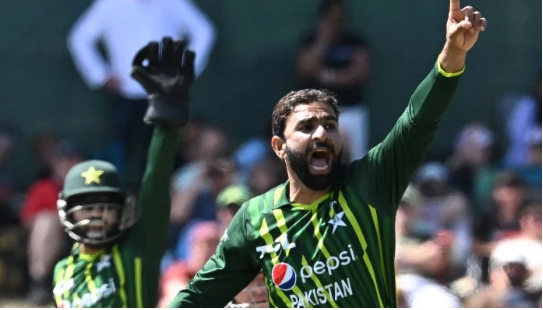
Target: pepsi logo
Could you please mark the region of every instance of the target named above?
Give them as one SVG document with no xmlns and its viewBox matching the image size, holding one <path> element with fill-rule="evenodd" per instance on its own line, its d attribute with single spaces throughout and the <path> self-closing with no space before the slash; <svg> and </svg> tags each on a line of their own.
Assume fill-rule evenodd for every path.
<svg viewBox="0 0 543 310">
<path fill-rule="evenodd" d="M 273 267 L 272 272 L 272 279 L 275 285 L 282 290 L 291 290 L 295 286 L 296 282 L 296 273 L 293 267 L 286 263 L 279 263 Z"/>
</svg>

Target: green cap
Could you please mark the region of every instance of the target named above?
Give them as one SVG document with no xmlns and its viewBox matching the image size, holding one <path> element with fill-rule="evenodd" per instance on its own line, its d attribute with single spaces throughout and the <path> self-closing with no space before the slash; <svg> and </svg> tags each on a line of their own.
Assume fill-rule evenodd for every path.
<svg viewBox="0 0 543 310">
<path fill-rule="evenodd" d="M 109 192 L 118 193 L 124 196 L 124 192 L 122 189 L 120 178 L 116 168 L 111 163 L 98 160 L 90 160 L 78 164 L 72 167 L 65 178 L 63 189 L 63 193 L 64 199 L 80 194 L 100 192 Z"/>
<path fill-rule="evenodd" d="M 244 186 L 238 185 L 233 185 L 228 187 L 227 187 L 220 192 L 217 197 L 216 203 L 218 208 L 224 208 L 231 204 L 235 204 L 241 206 L 243 203 L 251 198 L 250 190 Z"/>
</svg>

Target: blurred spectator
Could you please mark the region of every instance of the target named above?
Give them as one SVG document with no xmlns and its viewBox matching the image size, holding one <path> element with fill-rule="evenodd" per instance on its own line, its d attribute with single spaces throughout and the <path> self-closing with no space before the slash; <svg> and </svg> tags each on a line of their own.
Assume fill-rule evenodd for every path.
<svg viewBox="0 0 543 310">
<path fill-rule="evenodd" d="M 369 49 L 367 44 L 362 36 L 350 32 L 348 21 L 348 6 L 343 0 L 324 0 L 319 11 L 320 20 L 317 29 L 302 42 L 296 65 L 296 72 L 303 88 L 326 88 L 337 94 L 341 110 L 341 129 L 346 140 L 345 146 L 345 157 L 352 160 L 361 158 L 367 153 L 369 134 L 369 120 L 367 106 L 363 102 L 363 94 L 368 81 L 370 69 Z"/>
<path fill-rule="evenodd" d="M 33 157 L 38 165 L 38 172 L 35 177 L 34 181 L 51 177 L 51 169 L 55 155 L 55 151 L 57 147 L 58 142 L 56 137 L 52 134 L 48 132 L 40 132 L 33 136 L 32 141 L 32 153 Z"/>
<path fill-rule="evenodd" d="M 152 132 L 152 126 L 145 125 L 141 120 L 147 108 L 147 95 L 141 86 L 130 77 L 133 58 L 137 51 L 151 41 L 160 41 L 164 36 L 187 39 L 189 47 L 195 51 L 198 56 L 195 61 L 195 72 L 198 77 L 205 68 L 215 40 L 215 30 L 209 19 L 189 0 L 95 0 L 74 26 L 68 37 L 68 45 L 76 66 L 88 86 L 93 89 L 100 88 L 112 94 L 111 113 L 111 133 L 114 137 L 110 160 L 120 171 L 131 175 L 127 176 L 129 186 L 138 188 L 146 160 L 147 148 Z M 99 42 L 103 43 L 108 59 L 107 63 L 96 48 Z M 125 162 L 131 163 L 125 168 Z"/>
<path fill-rule="evenodd" d="M 194 118 L 190 119 L 186 126 L 180 130 L 180 138 L 179 150 L 176 158 L 175 167 L 176 170 L 181 167 L 183 167 L 193 161 L 197 156 L 199 145 L 199 140 L 202 136 L 202 132 L 208 127 L 207 121 L 203 118 L 199 117 Z"/>
<path fill-rule="evenodd" d="M 542 88 L 541 71 L 534 85 L 532 94 L 526 96 L 516 103 L 507 122 L 507 136 L 509 140 L 509 151 L 506 156 L 506 163 L 511 166 L 521 166 L 527 164 L 529 159 L 529 140 L 525 138 L 527 133 L 535 129 L 541 132 L 542 106 Z"/>
<path fill-rule="evenodd" d="M 252 194 L 256 196 L 264 193 L 270 189 L 275 187 L 287 181 L 287 176 L 286 171 L 284 168 L 284 163 L 280 160 L 279 160 L 275 154 L 271 154 L 266 157 L 262 158 L 260 162 L 251 170 L 248 185 Z"/>
<path fill-rule="evenodd" d="M 541 201 L 526 201 L 523 205 L 519 220 L 520 226 L 520 231 L 518 236 L 498 242 L 491 255 L 491 261 L 494 263 L 499 263 L 501 259 L 511 253 L 515 253 L 520 256 L 530 272 L 530 276 L 525 285 L 528 291 L 539 294 L 541 293 L 542 279 L 543 246 L 542 241 Z"/>
<path fill-rule="evenodd" d="M 234 302 L 237 304 L 243 304 L 248 305 L 252 308 L 270 308 L 268 301 L 268 293 L 263 274 L 259 273 L 251 283 L 243 290 L 236 296 Z"/>
<path fill-rule="evenodd" d="M 396 261 L 397 281 L 402 301 L 406 307 L 414 308 L 418 307 L 455 308 L 460 307 L 460 301 L 444 286 L 439 283 L 438 278 L 443 268 L 447 266 L 447 245 L 440 243 L 438 238 L 426 241 L 418 236 L 416 232 L 417 228 L 415 219 L 419 216 L 424 207 L 423 198 L 416 188 L 411 185 L 405 192 L 398 209 L 396 220 L 396 232 L 397 238 Z"/>
<path fill-rule="evenodd" d="M 248 188 L 242 186 L 236 185 L 232 185 L 227 187 L 220 192 L 217 197 L 216 203 L 217 209 L 217 220 L 220 226 L 220 230 L 221 234 L 223 234 L 235 215 L 241 207 L 243 203 L 247 201 L 251 198 L 251 194 Z"/>
<path fill-rule="evenodd" d="M 474 295 L 467 299 L 465 303 L 465 308 L 504 308 L 504 302 L 503 298 L 509 290 L 510 285 L 510 281 L 504 267 L 508 265 L 515 265 L 521 269 L 524 264 L 522 258 L 514 253 L 507 253 L 505 256 L 501 257 L 499 264 L 493 264 L 489 277 L 489 285 L 487 285 L 478 290 Z M 513 277 L 513 282 L 518 282 L 518 277 Z"/>
<path fill-rule="evenodd" d="M 216 160 L 204 165 L 204 169 L 203 173 L 191 187 L 187 191 L 183 191 L 183 194 L 176 192 L 172 202 L 172 209 L 171 220 L 174 224 L 183 225 L 193 220 L 215 220 L 216 202 L 217 194 L 222 190 L 235 182 L 237 170 L 235 164 L 232 160 L 225 158 Z"/>
<path fill-rule="evenodd" d="M 531 292 L 526 289 L 526 283 L 530 276 L 530 272 L 526 260 L 526 256 L 527 250 L 523 250 L 517 247 L 513 248 L 508 245 L 504 247 L 497 247 L 492 254 L 490 272 L 490 284 L 482 288 L 466 302 L 466 307 L 473 308 L 536 308 L 541 302 L 541 288 L 535 292 Z M 541 263 L 541 255 L 538 262 Z M 542 280 L 539 273 L 539 281 Z"/>
<path fill-rule="evenodd" d="M 526 141 L 527 150 L 526 157 L 526 161 L 525 165 L 512 167 L 512 169 L 516 170 L 525 181 L 532 191 L 539 193 L 541 196 L 542 174 L 542 132 L 541 128 L 534 127 L 522 137 L 520 137 Z"/>
<path fill-rule="evenodd" d="M 228 185 L 232 184 L 237 177 L 237 173 L 235 163 L 226 157 L 229 144 L 225 133 L 218 128 L 209 126 L 202 128 L 195 128 L 194 136 L 195 146 L 190 147 L 190 151 L 186 156 L 190 161 L 174 173 L 172 180 L 172 205 L 170 226 L 171 230 L 169 242 L 169 249 L 177 244 L 180 233 L 190 221 L 195 219 L 204 220 L 215 220 L 215 201 L 217 193 Z"/>
<path fill-rule="evenodd" d="M 423 205 L 420 214 L 417 218 L 415 233 L 423 238 L 435 238 L 439 236 L 445 239 L 449 239 L 451 247 L 447 262 L 451 265 L 443 271 L 443 278 L 453 277 L 463 273 L 471 248 L 471 244 L 472 240 L 469 214 L 468 209 L 468 202 L 464 194 L 450 188 L 449 183 L 449 176 L 448 172 L 443 164 L 436 162 L 430 162 L 423 165 L 417 173 L 415 181 L 422 195 Z"/>
<path fill-rule="evenodd" d="M 23 223 L 29 234 L 28 250 L 29 260 L 30 290 L 27 299 L 32 303 L 38 305 L 44 305 L 52 300 L 51 288 L 50 288 L 52 268 L 61 255 L 66 245 L 66 237 L 62 230 L 58 215 L 57 205 L 58 195 L 62 187 L 63 180 L 71 167 L 83 160 L 83 152 L 75 145 L 65 142 L 58 145 L 51 167 L 52 173 L 50 177 L 36 181 L 29 189 L 21 211 L 21 216 Z"/>
<path fill-rule="evenodd" d="M 528 150 L 527 163 L 530 166 L 536 166 L 540 167 L 542 163 L 542 132 L 541 128 L 534 128 L 527 133 L 526 138 L 528 146 Z"/>
<path fill-rule="evenodd" d="M 13 169 L 8 163 L 8 161 L 15 147 L 15 140 L 12 134 L 6 129 L 0 128 L 0 227 L 4 224 L 8 224 L 13 222 L 15 218 L 13 212 L 13 208 L 12 203 L 14 191 L 15 175 Z"/>
<path fill-rule="evenodd" d="M 454 152 L 447 161 L 447 165 L 451 175 L 451 185 L 462 192 L 467 195 L 474 204 L 473 207 L 477 207 L 477 203 L 488 197 L 492 189 L 492 181 L 496 170 L 491 166 L 493 159 L 494 135 L 487 127 L 479 123 L 473 123 L 464 127 L 456 139 L 456 144 Z"/>
<path fill-rule="evenodd" d="M 270 147 L 270 143 L 272 136 L 271 119 L 267 122 L 262 134 L 254 136 L 241 144 L 236 150 L 233 156 L 238 166 L 240 174 L 240 181 L 246 185 L 249 181 L 249 175 L 251 171 L 257 165 L 267 156 L 272 153 L 272 149 Z"/>
<path fill-rule="evenodd" d="M 221 129 L 211 126 L 206 126 L 202 127 L 196 124 L 191 124 L 189 133 L 183 137 L 186 144 L 181 146 L 188 162 L 174 173 L 172 184 L 172 188 L 174 192 L 174 197 L 179 193 L 186 191 L 199 185 L 198 181 L 205 181 L 205 174 L 206 164 L 218 158 L 225 157 L 229 146 L 229 142 L 226 135 Z M 184 193 L 182 196 L 187 197 Z"/>
<path fill-rule="evenodd" d="M 177 294 L 180 290 L 185 288 L 189 282 L 203 266 L 208 259 L 213 255 L 220 239 L 220 233 L 218 223 L 206 221 L 196 224 L 188 233 L 188 239 L 190 243 L 190 252 L 184 260 L 174 263 L 168 267 L 162 276 L 160 283 L 160 299 L 158 307 L 165 307 Z"/>
<path fill-rule="evenodd" d="M 493 250 L 497 241 L 511 236 L 519 232 L 520 228 L 518 218 L 520 207 L 525 195 L 525 183 L 516 173 L 507 171 L 497 175 L 490 203 L 482 209 L 480 214 L 476 215 L 474 219 L 473 230 L 474 241 L 473 246 L 474 253 L 478 255 L 481 259 L 481 279 L 484 283 L 488 281 L 489 256 Z"/>
<path fill-rule="evenodd" d="M 219 159 L 208 165 L 207 171 L 203 177 L 192 187 L 183 194 L 177 192 L 172 201 L 172 209 L 170 226 L 171 235 L 170 248 L 177 247 L 177 259 L 184 259 L 186 244 L 187 232 L 195 225 L 202 221 L 216 221 L 217 209 L 216 199 L 219 192 L 231 185 L 235 183 L 236 173 L 235 164 L 230 159 Z"/>
</svg>

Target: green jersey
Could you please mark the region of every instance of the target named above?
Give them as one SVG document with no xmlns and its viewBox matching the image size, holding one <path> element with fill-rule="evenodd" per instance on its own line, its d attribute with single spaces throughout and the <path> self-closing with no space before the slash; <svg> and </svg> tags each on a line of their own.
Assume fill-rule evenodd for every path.
<svg viewBox="0 0 543 310">
<path fill-rule="evenodd" d="M 456 89 L 459 77 L 444 73 L 437 64 L 413 94 L 407 108 L 385 140 L 374 148 L 363 158 L 343 167 L 340 179 L 327 194 L 310 205 L 292 204 L 288 198 L 289 182 L 245 203 L 234 218 L 220 242 L 216 252 L 184 290 L 180 291 L 169 307 L 223 307 L 261 271 L 265 275 L 270 307 L 397 307 L 394 264 L 395 252 L 395 238 L 394 225 L 397 206 L 413 174 L 424 158 L 434 136 L 438 124 Z"/>
<path fill-rule="evenodd" d="M 158 299 L 158 289 L 160 262 L 166 247 L 170 209 L 169 183 L 177 145 L 177 132 L 156 127 L 150 146 L 146 171 L 142 183 L 139 204 L 139 220 L 116 244 L 111 247 L 93 255 L 81 254 L 76 243 L 70 256 L 57 263 L 54 273 L 54 296 L 57 307 L 94 307 L 99 308 L 156 307 Z"/>
</svg>

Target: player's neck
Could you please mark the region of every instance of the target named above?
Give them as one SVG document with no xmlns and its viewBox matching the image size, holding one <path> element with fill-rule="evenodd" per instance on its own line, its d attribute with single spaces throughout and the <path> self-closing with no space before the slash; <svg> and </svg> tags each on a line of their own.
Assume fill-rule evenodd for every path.
<svg viewBox="0 0 543 310">
<path fill-rule="evenodd" d="M 289 182 L 289 195 L 288 195 L 290 203 L 298 203 L 300 204 L 309 205 L 328 193 L 328 189 L 317 191 L 308 188 L 300 181 L 291 179 Z"/>
<path fill-rule="evenodd" d="M 82 243 L 80 243 L 79 246 L 80 253 L 91 255 L 98 253 L 103 250 L 102 248 L 90 247 Z"/>
</svg>

